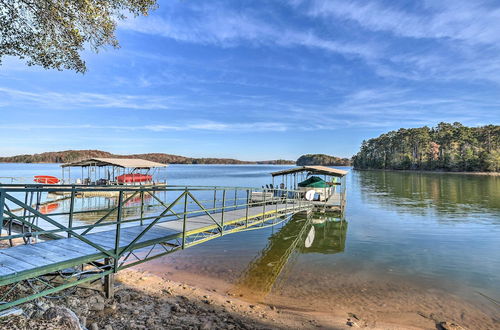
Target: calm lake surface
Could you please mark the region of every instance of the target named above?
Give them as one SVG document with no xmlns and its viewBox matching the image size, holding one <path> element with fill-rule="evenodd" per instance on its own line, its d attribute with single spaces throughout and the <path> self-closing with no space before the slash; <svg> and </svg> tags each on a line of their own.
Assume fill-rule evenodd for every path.
<svg viewBox="0 0 500 330">
<path fill-rule="evenodd" d="M 141 266 L 177 280 L 196 283 L 200 278 L 225 282 L 229 290 L 260 301 L 288 305 L 298 308 L 324 308 L 335 303 L 341 290 L 345 297 L 352 293 L 345 290 L 370 290 L 370 283 L 399 283 L 408 290 L 438 290 L 473 301 L 491 303 L 479 293 L 500 301 L 500 177 L 471 175 L 370 171 L 351 171 L 347 180 L 347 208 L 343 218 L 315 218 L 311 222 L 295 219 L 276 227 L 228 235 L 162 258 Z M 270 182 L 270 172 L 288 167 L 259 165 L 171 165 L 168 169 L 168 183 L 175 185 L 259 186 Z M 0 164 L 0 176 L 28 177 L 38 174 L 61 176 L 58 164 Z"/>
</svg>

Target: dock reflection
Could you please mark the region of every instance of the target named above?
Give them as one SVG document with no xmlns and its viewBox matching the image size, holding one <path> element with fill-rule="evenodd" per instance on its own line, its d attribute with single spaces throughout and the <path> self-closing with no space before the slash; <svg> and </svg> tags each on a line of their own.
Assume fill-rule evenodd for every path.
<svg viewBox="0 0 500 330">
<path fill-rule="evenodd" d="M 296 218 L 292 219 L 270 237 L 267 245 L 260 253 L 247 267 L 230 292 L 252 301 L 262 301 L 269 292 L 287 278 L 287 272 L 291 270 L 299 255 L 308 253 L 333 254 L 344 252 L 348 225 L 346 219 L 315 215 L 308 219 L 302 218 Z"/>
</svg>

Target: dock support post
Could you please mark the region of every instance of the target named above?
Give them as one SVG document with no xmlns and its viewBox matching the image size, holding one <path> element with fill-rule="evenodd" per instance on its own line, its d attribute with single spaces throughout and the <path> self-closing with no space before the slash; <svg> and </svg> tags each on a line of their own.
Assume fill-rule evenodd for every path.
<svg viewBox="0 0 500 330">
<path fill-rule="evenodd" d="M 114 294 L 114 275 L 115 274 L 111 273 L 109 274 L 104 276 L 104 290 L 106 298 L 109 299 L 113 298 Z M 104 261 L 106 266 L 112 267 L 112 265 L 111 258 L 105 258 Z"/>
<path fill-rule="evenodd" d="M 182 245 L 182 249 L 186 248 L 185 247 L 186 239 L 186 231 L 187 213 L 187 208 L 188 190 L 186 186 L 184 194 L 184 207 L 183 222 L 183 226 Z"/>
</svg>

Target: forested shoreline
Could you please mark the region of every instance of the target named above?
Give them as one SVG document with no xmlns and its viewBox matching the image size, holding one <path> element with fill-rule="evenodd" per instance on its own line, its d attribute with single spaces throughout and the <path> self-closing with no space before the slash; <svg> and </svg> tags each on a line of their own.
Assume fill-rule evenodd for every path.
<svg viewBox="0 0 500 330">
<path fill-rule="evenodd" d="M 248 161 L 243 161 L 235 159 L 221 158 L 195 158 L 169 154 L 161 153 L 151 153 L 139 154 L 121 155 L 113 154 L 109 152 L 98 150 L 65 150 L 67 151 L 50 152 L 28 155 L 21 155 L 6 157 L 0 157 L 0 163 L 66 163 L 88 158 L 138 158 L 168 164 L 281 164 L 293 164 L 296 162 L 289 160 Z"/>
<path fill-rule="evenodd" d="M 441 122 L 436 127 L 404 128 L 389 132 L 363 142 L 360 150 L 353 158 L 353 165 L 355 169 L 383 169 L 406 170 L 446 171 L 481 172 L 500 172 L 500 125 L 489 125 L 478 127 L 468 127 L 456 122 L 452 124 Z"/>
<path fill-rule="evenodd" d="M 324 154 L 308 154 L 300 156 L 296 162 L 296 166 L 312 165 L 333 166 L 349 166 L 351 163 L 350 159 L 337 157 Z"/>
</svg>

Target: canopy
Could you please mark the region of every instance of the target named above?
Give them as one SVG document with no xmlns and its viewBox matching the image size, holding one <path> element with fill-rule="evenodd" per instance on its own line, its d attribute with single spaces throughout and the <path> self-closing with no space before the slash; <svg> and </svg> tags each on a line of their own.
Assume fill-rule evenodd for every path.
<svg viewBox="0 0 500 330">
<path fill-rule="evenodd" d="M 299 187 L 303 187 L 320 188 L 325 188 L 329 187 L 328 183 L 327 183 L 322 179 L 320 177 L 314 176 L 312 176 L 307 179 L 299 183 L 298 184 Z"/>
<path fill-rule="evenodd" d="M 332 176 L 341 177 L 345 176 L 348 172 L 347 171 L 333 168 L 324 166 L 300 166 L 293 168 L 275 172 L 271 173 L 274 178 L 274 176 L 285 175 L 300 172 L 308 172 L 314 174 L 322 174 Z"/>
<path fill-rule="evenodd" d="M 138 168 L 145 169 L 161 167 L 165 167 L 168 165 L 164 164 L 141 159 L 129 158 L 89 158 L 91 159 L 86 159 L 75 162 L 63 164 L 62 167 L 75 167 L 98 166 L 115 166 L 125 168 Z"/>
</svg>

